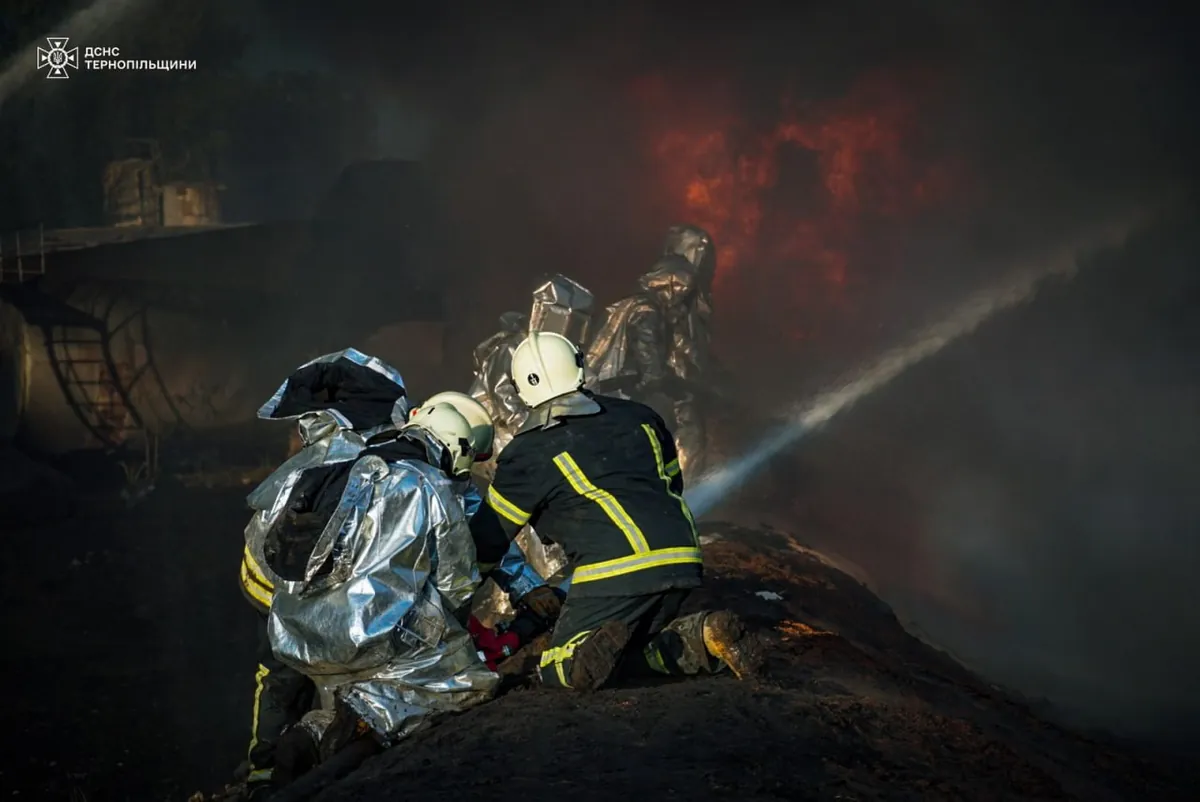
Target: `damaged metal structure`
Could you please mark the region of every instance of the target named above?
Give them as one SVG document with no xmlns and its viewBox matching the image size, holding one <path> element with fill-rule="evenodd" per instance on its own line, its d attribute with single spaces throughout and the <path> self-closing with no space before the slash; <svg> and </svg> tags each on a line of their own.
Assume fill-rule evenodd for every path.
<svg viewBox="0 0 1200 802">
<path fill-rule="evenodd" d="M 252 308 L 271 308 L 270 294 L 253 273 L 203 276 L 204 257 L 234 250 L 261 269 L 280 268 L 299 246 L 296 238 L 247 226 L 176 230 L 94 229 L 48 232 L 36 241 L 16 233 L 5 235 L 0 301 L 10 322 L 0 346 L 9 367 L 6 383 L 22 402 L 3 426 L 15 434 L 18 428 L 38 450 L 53 453 L 97 447 L 113 450 L 138 443 L 149 434 L 167 434 L 182 428 L 201 428 L 243 421 L 255 410 L 248 385 L 248 366 L 233 357 L 242 352 L 247 335 L 257 333 Z"/>
<path fill-rule="evenodd" d="M 374 163 L 349 167 L 313 220 L 259 224 L 221 224 L 211 187 L 170 184 L 156 174 L 152 157 L 116 161 L 105 174 L 108 227 L 0 232 L 0 436 L 19 439 L 37 452 L 53 454 L 88 449 L 141 451 L 146 441 L 245 425 L 271 387 L 262 377 L 278 375 L 300 354 L 316 355 L 355 341 L 381 353 L 420 341 L 410 372 L 433 375 L 440 367 L 444 322 L 440 294 L 422 278 L 403 278 L 423 273 L 408 261 L 421 255 L 413 230 L 426 234 L 427 226 L 384 227 L 373 216 L 410 213 L 424 199 L 419 170 L 409 163 Z M 331 264 L 361 263 L 363 275 L 339 269 L 336 279 L 328 275 Z M 381 291 L 363 296 L 360 286 L 370 274 Z M 386 258 L 390 270 L 381 281 L 374 266 Z M 411 283 L 406 293 L 392 293 L 393 282 Z M 324 314 L 330 325 L 311 326 L 312 318 Z"/>
</svg>

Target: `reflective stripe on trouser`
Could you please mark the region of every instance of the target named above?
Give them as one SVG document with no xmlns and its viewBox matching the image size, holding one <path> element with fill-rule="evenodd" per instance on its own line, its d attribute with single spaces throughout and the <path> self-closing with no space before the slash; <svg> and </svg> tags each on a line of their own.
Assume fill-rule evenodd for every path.
<svg viewBox="0 0 1200 802">
<path fill-rule="evenodd" d="M 277 660 L 272 653 L 267 632 L 266 618 L 262 616 L 260 627 L 259 662 L 256 672 L 251 725 L 251 740 L 248 748 L 249 782 L 269 781 L 275 765 L 275 749 L 284 730 L 299 721 L 312 706 L 315 698 L 315 686 L 307 677 Z"/>
<path fill-rule="evenodd" d="M 704 612 L 679 617 L 679 610 L 690 591 L 674 590 L 656 594 L 626 597 L 591 597 L 568 599 L 554 632 L 550 646 L 542 655 L 538 671 L 543 683 L 552 687 L 569 687 L 574 656 L 592 634 L 606 621 L 621 621 L 631 628 L 632 636 L 619 672 L 628 676 L 657 674 L 686 675 L 715 672 L 720 668 L 719 662 L 709 656 L 703 642 Z"/>
<path fill-rule="evenodd" d="M 563 645 L 549 648 L 541 656 L 539 667 L 539 673 L 543 684 L 567 688 L 571 687 L 570 680 L 574 654 L 577 648 L 583 644 L 593 632 L 589 630 L 573 634 Z"/>
</svg>

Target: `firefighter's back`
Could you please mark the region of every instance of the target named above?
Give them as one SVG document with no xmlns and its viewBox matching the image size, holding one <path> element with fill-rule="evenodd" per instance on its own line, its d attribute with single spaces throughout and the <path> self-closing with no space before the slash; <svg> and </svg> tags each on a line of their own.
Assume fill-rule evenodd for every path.
<svg viewBox="0 0 1200 802">
<path fill-rule="evenodd" d="M 594 396 L 602 411 L 597 414 L 564 417 L 548 429 L 531 431 L 516 438 L 504 455 L 515 469 L 535 471 L 545 477 L 545 502 L 535 524 L 538 532 L 562 544 L 574 563 L 573 593 L 617 594 L 654 592 L 666 588 L 699 586 L 702 572 L 695 527 L 682 495 L 682 482 L 671 436 L 660 416 L 649 407 L 633 401 L 604 396 Z"/>
</svg>

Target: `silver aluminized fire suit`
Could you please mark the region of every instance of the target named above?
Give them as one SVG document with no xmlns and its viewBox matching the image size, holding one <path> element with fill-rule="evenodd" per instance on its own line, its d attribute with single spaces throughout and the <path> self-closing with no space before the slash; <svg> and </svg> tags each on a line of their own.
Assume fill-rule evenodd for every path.
<svg viewBox="0 0 1200 802">
<path fill-rule="evenodd" d="M 275 764 L 274 749 L 283 730 L 299 721 L 314 703 L 312 685 L 306 677 L 275 658 L 267 636 L 266 621 L 276 590 L 294 587 L 273 568 L 278 543 L 275 535 L 287 517 L 310 505 L 310 481 L 336 466 L 357 460 L 370 437 L 403 424 L 411 412 L 402 375 L 386 363 L 351 348 L 314 359 L 296 370 L 257 413 L 262 420 L 297 420 L 302 448 L 259 485 L 246 499 L 254 514 L 246 528 L 240 576 L 243 593 L 263 618 L 248 761 L 249 782 L 270 782 Z M 492 575 L 497 585 L 515 601 L 544 583 L 515 544 Z M 461 482 L 459 497 L 469 518 L 481 504 L 478 491 L 470 480 Z"/>
<path fill-rule="evenodd" d="M 475 378 L 469 393 L 486 408 L 492 416 L 496 431 L 493 452 L 498 454 L 524 422 L 528 410 L 519 397 L 510 375 L 512 353 L 530 331 L 551 331 L 565 336 L 582 349 L 587 343 L 594 299 L 590 291 L 565 275 L 555 274 L 542 279 L 533 290 L 531 311 L 528 316 L 518 312 L 505 312 L 500 319 L 500 330 L 477 346 L 474 352 Z"/>
<path fill-rule="evenodd" d="M 463 710 L 492 698 L 500 678 L 485 666 L 465 626 L 472 598 L 481 583 L 463 497 L 464 483 L 454 480 L 442 469 L 447 463 L 445 448 L 421 429 L 409 428 L 392 441 L 368 447 L 350 469 L 335 508 L 311 551 L 303 579 L 276 590 L 268 628 L 275 657 L 315 681 L 322 698 L 322 710 L 306 715 L 304 725 L 317 736 L 331 720 L 335 703 L 348 709 L 386 745 L 404 737 L 437 713 Z"/>
<path fill-rule="evenodd" d="M 527 335 L 529 320 L 527 316 L 518 312 L 507 312 L 500 316 L 500 330 L 479 344 L 474 351 L 475 378 L 468 393 L 483 405 L 492 417 L 495 430 L 493 453 L 498 454 L 509 441 L 523 422 L 528 410 L 518 396 L 510 376 L 511 359 L 513 351 Z"/>
<path fill-rule="evenodd" d="M 589 334 L 593 304 L 592 292 L 561 273 L 542 278 L 533 290 L 530 315 L 526 316 L 518 312 L 508 312 L 501 316 L 501 330 L 475 348 L 476 376 L 470 392 L 492 414 L 496 429 L 493 457 L 479 473 L 490 482 L 495 467 L 495 459 L 524 423 L 529 411 L 518 395 L 510 375 L 513 352 L 531 331 L 551 331 L 565 336 L 582 348 Z M 561 547 L 554 544 L 546 545 L 527 528 L 513 540 L 539 575 L 549 579 L 566 568 L 568 561 Z M 481 612 L 499 615 L 508 613 L 503 595 L 493 594 Z"/>
<path fill-rule="evenodd" d="M 715 249 L 707 232 L 694 226 L 680 224 L 669 229 L 662 258 L 639 281 L 639 292 L 610 306 L 603 326 L 592 340 L 587 351 L 587 386 L 601 394 L 613 394 L 649 403 L 666 419 L 674 434 L 682 465 L 689 475 L 696 476 L 703 472 L 707 437 L 702 401 L 697 392 L 712 367 L 710 324 L 712 311 L 711 291 L 715 265 Z"/>
</svg>

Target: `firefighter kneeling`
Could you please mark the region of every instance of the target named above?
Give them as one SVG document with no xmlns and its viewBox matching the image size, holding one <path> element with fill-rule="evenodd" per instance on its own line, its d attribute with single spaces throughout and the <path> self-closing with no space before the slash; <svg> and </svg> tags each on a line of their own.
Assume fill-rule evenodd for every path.
<svg viewBox="0 0 1200 802">
<path fill-rule="evenodd" d="M 632 401 L 591 394 L 584 387 L 583 356 L 569 340 L 555 333 L 534 332 L 517 347 L 512 358 L 512 378 L 519 394 L 532 411 L 498 460 L 496 473 L 484 505 L 470 523 L 481 565 L 500 560 L 519 530 L 530 523 L 541 537 L 560 543 L 570 557 L 573 571 L 566 601 L 539 669 L 544 684 L 583 690 L 598 689 L 618 674 L 656 673 L 682 675 L 716 672 L 726 665 L 741 678 L 756 669 L 753 651 L 745 641 L 742 622 L 731 611 L 705 612 L 678 617 L 690 590 L 702 585 L 703 563 L 695 523 L 683 496 L 683 480 L 672 436 L 661 417 L 649 407 Z"/>
</svg>

